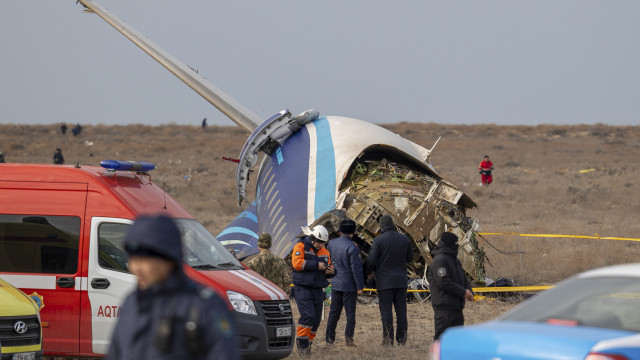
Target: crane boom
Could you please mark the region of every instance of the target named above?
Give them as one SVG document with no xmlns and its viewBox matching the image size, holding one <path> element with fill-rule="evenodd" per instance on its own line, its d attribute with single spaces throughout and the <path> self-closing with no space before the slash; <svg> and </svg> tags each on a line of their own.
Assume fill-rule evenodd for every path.
<svg viewBox="0 0 640 360">
<path fill-rule="evenodd" d="M 258 116 L 246 108 L 224 92 L 201 76 L 191 68 L 151 41 L 129 25 L 92 0 L 77 0 L 92 12 L 94 12 L 144 51 L 177 77 L 199 94 L 233 121 L 248 132 L 252 132 L 262 121 Z"/>
</svg>

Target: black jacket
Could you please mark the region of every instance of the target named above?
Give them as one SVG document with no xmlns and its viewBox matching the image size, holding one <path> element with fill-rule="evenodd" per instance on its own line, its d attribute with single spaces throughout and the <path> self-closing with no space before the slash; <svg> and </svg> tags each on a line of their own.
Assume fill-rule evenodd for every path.
<svg viewBox="0 0 640 360">
<path fill-rule="evenodd" d="M 118 322 L 112 336 L 110 348 L 106 360 L 143 359 L 240 359 L 234 319 L 225 302 L 212 290 L 198 286 L 180 271 L 173 273 L 165 283 L 154 285 L 145 290 L 136 290 L 125 299 L 120 312 Z M 197 311 L 198 327 L 202 349 L 197 355 L 190 352 L 188 344 L 189 338 L 185 329 L 192 311 Z M 171 334 L 162 341 L 158 333 L 163 328 L 162 323 L 172 318 Z M 158 340 L 169 349 L 162 351 L 157 344 Z"/>
<path fill-rule="evenodd" d="M 471 286 L 467 278 L 460 262 L 457 258 L 458 251 L 457 246 L 453 247 L 449 247 L 439 241 L 437 247 L 430 253 L 433 257 L 433 261 L 429 268 L 427 276 L 431 293 L 431 300 L 433 308 L 444 309 L 451 309 L 460 310 L 464 308 L 465 302 L 464 296 L 467 289 L 471 290 Z"/>
<path fill-rule="evenodd" d="M 382 290 L 396 288 L 407 288 L 408 284 L 407 267 L 407 263 L 413 259 L 412 246 L 408 237 L 397 232 L 394 226 L 382 228 L 383 233 L 374 239 L 366 264 L 366 273 L 370 274 L 375 271 L 376 284 L 377 290 Z"/>
<path fill-rule="evenodd" d="M 226 302 L 214 291 L 197 284 L 186 276 L 183 271 L 182 252 L 179 229 L 166 217 L 139 217 L 130 228 L 125 239 L 125 246 L 130 254 L 143 249 L 150 250 L 170 260 L 176 264 L 174 271 L 163 282 L 154 284 L 144 290 L 138 288 L 126 298 L 119 312 L 117 324 L 113 333 L 109 350 L 106 360 L 145 359 L 239 359 L 239 346 L 234 317 Z M 189 331 L 186 324 L 196 323 L 196 331 Z"/>
</svg>

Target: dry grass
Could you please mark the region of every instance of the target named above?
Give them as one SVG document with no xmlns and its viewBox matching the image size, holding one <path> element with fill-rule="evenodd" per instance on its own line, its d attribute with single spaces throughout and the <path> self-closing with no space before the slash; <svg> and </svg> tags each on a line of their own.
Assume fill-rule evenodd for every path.
<svg viewBox="0 0 640 360">
<path fill-rule="evenodd" d="M 490 232 L 592 235 L 640 238 L 640 222 L 635 218 L 640 212 L 640 161 L 640 127 L 614 127 L 605 125 L 541 126 L 453 125 L 399 123 L 385 127 L 429 149 L 439 136 L 443 137 L 430 160 L 441 175 L 466 191 L 479 205 L 468 214 L 481 222 L 482 231 Z M 0 150 L 10 162 L 51 163 L 54 149 L 60 146 L 68 164 L 78 160 L 81 164 L 96 165 L 103 159 L 125 159 L 151 161 L 159 167 L 153 174 L 154 181 L 165 184 L 165 188 L 215 235 L 240 212 L 235 197 L 235 164 L 221 160 L 220 156 L 237 157 L 247 136 L 240 128 L 212 126 L 204 131 L 200 127 L 171 125 L 153 127 L 140 125 L 118 126 L 86 126 L 79 137 L 59 134 L 59 125 L 26 126 L 18 125 L 0 125 Z M 640 257 L 640 242 L 505 236 L 485 236 L 486 240 L 505 253 L 522 250 L 523 254 L 502 254 L 481 239 L 492 266 L 487 266 L 487 275 L 492 278 L 503 277 L 511 278 L 519 285 L 550 284 L 584 270 L 614 263 L 637 262 Z M 381 339 L 378 307 L 359 305 L 356 334 L 357 350 L 348 349 L 341 344 L 326 350 L 321 343 L 313 346 L 327 358 L 361 358 L 384 357 L 409 358 L 423 357 L 433 336 L 432 311 L 427 304 L 410 304 L 409 344 L 402 351 L 381 349 L 378 345 Z M 466 311 L 468 323 L 485 321 L 507 310 L 508 305 L 484 302 L 471 304 Z M 489 154 L 495 166 L 493 185 L 485 188 L 478 186 L 477 166 L 484 154 Z M 580 173 L 585 169 L 597 169 L 590 172 Z"/>
<path fill-rule="evenodd" d="M 325 306 L 325 319 L 320 325 L 312 349 L 312 358 L 317 359 L 370 359 L 374 358 L 387 359 L 412 359 L 425 358 L 434 337 L 433 311 L 429 303 L 421 303 L 413 302 L 408 304 L 408 336 L 406 345 L 402 347 L 387 347 L 381 346 L 382 338 L 382 328 L 378 306 L 358 304 L 356 311 L 356 325 L 354 339 L 358 347 L 354 348 L 346 347 L 344 336 L 345 317 L 343 313 L 336 329 L 336 343 L 332 346 L 326 344 L 325 339 L 326 324 L 329 308 Z M 492 319 L 514 306 L 516 302 L 487 301 L 468 303 L 464 312 L 466 324 L 474 324 L 484 322 Z M 287 359 L 293 359 L 306 358 L 300 356 L 295 352 Z M 297 319 L 297 308 L 294 303 L 293 308 Z"/>
</svg>

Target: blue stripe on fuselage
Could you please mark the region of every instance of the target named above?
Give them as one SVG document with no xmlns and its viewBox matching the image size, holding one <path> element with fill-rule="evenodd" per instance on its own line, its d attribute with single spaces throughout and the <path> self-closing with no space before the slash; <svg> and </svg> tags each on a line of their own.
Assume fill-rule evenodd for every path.
<svg viewBox="0 0 640 360">
<path fill-rule="evenodd" d="M 335 193 L 336 179 L 335 156 L 334 146 L 332 140 L 329 122 L 325 117 L 321 117 L 312 123 L 316 128 L 317 147 L 316 150 L 316 189 L 314 207 L 314 215 L 316 219 L 327 211 L 332 210 L 335 206 Z"/>
<path fill-rule="evenodd" d="M 291 249 L 296 241 L 295 237 L 300 231 L 300 227 L 306 225 L 307 203 L 309 195 L 308 189 L 309 157 L 309 133 L 305 127 L 288 138 L 281 148 L 282 161 L 280 162 L 275 155 L 268 159 L 268 164 L 261 168 L 258 177 L 258 185 L 259 193 L 257 197 L 258 232 L 269 232 L 273 237 L 272 252 L 278 254 L 283 251 Z M 286 224 L 282 230 L 277 225 L 279 219 L 271 219 L 270 214 L 275 213 L 279 207 L 283 209 L 278 213 L 284 216 L 282 224 Z M 275 185 L 271 191 L 272 201 L 266 201 L 266 184 L 272 175 L 272 181 Z M 285 238 L 277 238 L 278 231 L 281 237 L 288 234 Z"/>
<path fill-rule="evenodd" d="M 230 228 L 226 228 L 217 236 L 218 238 L 222 237 L 227 234 L 232 233 L 240 233 L 256 237 L 257 239 L 258 235 L 255 232 L 249 229 L 242 227 L 228 227 Z"/>
</svg>

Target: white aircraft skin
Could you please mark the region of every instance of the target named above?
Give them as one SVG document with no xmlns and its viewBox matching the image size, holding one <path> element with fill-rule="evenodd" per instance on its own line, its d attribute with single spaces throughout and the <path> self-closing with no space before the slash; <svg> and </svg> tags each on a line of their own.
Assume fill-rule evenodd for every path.
<svg viewBox="0 0 640 360">
<path fill-rule="evenodd" d="M 249 172 L 257 163 L 259 152 L 265 152 L 256 181 L 256 199 L 216 237 L 224 244 L 235 249 L 239 258 L 258 253 L 257 244 L 258 233 L 267 232 L 273 235 L 273 252 L 285 258 L 295 244 L 301 227 L 311 224 L 325 212 L 340 208 L 344 195 L 338 192 L 355 160 L 369 149 L 382 149 L 400 156 L 406 164 L 411 164 L 438 181 L 442 180 L 428 160 L 431 151 L 381 127 L 365 121 L 339 116 L 321 116 L 313 109 L 294 117 L 285 109 L 264 121 L 190 68 L 92 0 L 77 0 L 84 6 L 101 17 L 241 127 L 251 133 L 240 155 L 237 174 L 238 193 L 239 201 L 248 200 L 245 196 Z M 458 193 L 455 202 L 465 194 L 455 188 Z"/>
</svg>

